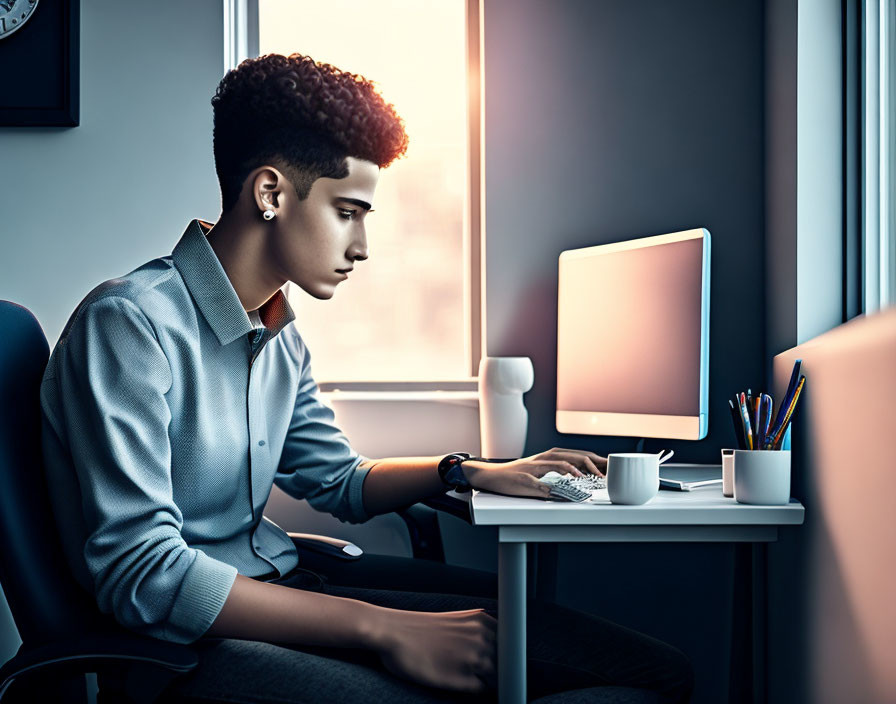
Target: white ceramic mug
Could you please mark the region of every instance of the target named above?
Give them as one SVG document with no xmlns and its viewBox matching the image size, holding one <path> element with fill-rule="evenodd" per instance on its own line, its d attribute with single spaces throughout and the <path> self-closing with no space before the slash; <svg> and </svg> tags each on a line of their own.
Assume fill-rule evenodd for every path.
<svg viewBox="0 0 896 704">
<path fill-rule="evenodd" d="M 721 449 L 722 476 L 722 492 L 724 497 L 733 497 L 734 493 L 734 449 Z"/>
<path fill-rule="evenodd" d="M 768 505 L 780 505 L 789 503 L 790 496 L 791 462 L 791 452 L 787 450 L 738 450 L 734 454 L 734 498 L 738 503 Z"/>
<path fill-rule="evenodd" d="M 608 455 L 607 476 L 607 488 L 610 501 L 615 504 L 639 505 L 646 503 L 656 495 L 659 487 L 659 458 L 657 454 L 643 453 L 612 453 Z"/>
</svg>

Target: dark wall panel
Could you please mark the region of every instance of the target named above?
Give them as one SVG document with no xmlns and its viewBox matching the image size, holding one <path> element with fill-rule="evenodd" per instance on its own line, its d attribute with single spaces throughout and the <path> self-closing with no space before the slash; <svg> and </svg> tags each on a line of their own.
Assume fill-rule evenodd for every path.
<svg viewBox="0 0 896 704">
<path fill-rule="evenodd" d="M 555 430 L 557 258 L 561 250 L 704 226 L 712 232 L 712 266 L 709 436 L 701 442 L 648 441 L 647 448 L 672 447 L 682 461 L 719 462 L 719 448 L 732 446 L 733 436 L 726 398 L 737 390 L 765 386 L 764 293 L 764 7 L 759 0 L 720 3 L 709 0 L 598 2 L 591 0 L 486 0 L 484 17 L 487 318 L 487 354 L 532 357 L 536 381 L 524 399 L 530 414 L 527 454 L 557 446 L 587 448 L 603 453 L 632 450 L 635 439 L 560 434 Z M 578 545 L 540 551 L 542 582 L 555 580 L 558 598 L 667 639 L 685 650 L 696 664 L 699 702 L 728 700 L 728 651 L 732 627 L 732 576 L 737 560 L 733 546 L 671 545 Z M 662 605 L 672 595 L 682 607 L 682 613 L 672 613 Z"/>
</svg>

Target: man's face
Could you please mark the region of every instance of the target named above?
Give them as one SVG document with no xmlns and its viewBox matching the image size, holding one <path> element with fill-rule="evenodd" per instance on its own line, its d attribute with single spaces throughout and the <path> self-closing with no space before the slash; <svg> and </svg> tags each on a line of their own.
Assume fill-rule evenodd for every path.
<svg viewBox="0 0 896 704">
<path fill-rule="evenodd" d="M 272 266 L 278 267 L 282 278 L 291 281 L 316 298 L 327 299 L 332 297 L 338 284 L 347 278 L 347 274 L 336 271 L 352 268 L 357 261 L 367 259 L 368 253 L 365 225 L 366 216 L 371 207 L 379 175 L 379 167 L 372 162 L 348 157 L 349 176 L 341 179 L 319 178 L 314 182 L 307 198 L 300 202 L 291 183 L 281 191 L 282 205 L 270 242 L 270 249 Z"/>
</svg>

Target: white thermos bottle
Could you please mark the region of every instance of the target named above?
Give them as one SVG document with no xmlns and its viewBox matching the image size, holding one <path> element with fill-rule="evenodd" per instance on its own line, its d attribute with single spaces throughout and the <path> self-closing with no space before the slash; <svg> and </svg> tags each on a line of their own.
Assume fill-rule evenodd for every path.
<svg viewBox="0 0 896 704">
<path fill-rule="evenodd" d="M 488 458 L 520 458 L 524 450 L 527 432 L 528 413 L 523 403 L 523 394 L 532 388 L 534 381 L 534 370 L 531 359 L 527 357 L 485 357 L 480 360 L 478 384 L 481 440 L 481 456 Z"/>
</svg>

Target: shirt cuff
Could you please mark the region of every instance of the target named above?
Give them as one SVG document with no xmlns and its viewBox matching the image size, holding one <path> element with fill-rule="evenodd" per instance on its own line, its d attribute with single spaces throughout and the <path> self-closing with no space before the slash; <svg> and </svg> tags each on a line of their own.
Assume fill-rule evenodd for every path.
<svg viewBox="0 0 896 704">
<path fill-rule="evenodd" d="M 363 484 L 366 477 L 370 470 L 370 467 L 359 467 L 367 458 L 359 455 L 358 462 L 349 481 L 348 494 L 348 499 L 350 514 L 349 521 L 353 523 L 361 523 L 370 519 L 371 515 L 366 512 L 363 502 Z"/>
<path fill-rule="evenodd" d="M 238 571 L 236 567 L 210 557 L 200 550 L 196 550 L 196 558 L 184 578 L 169 619 L 170 625 L 168 639 L 180 643 L 190 643 L 196 640 L 207 631 L 221 610 L 236 578 Z"/>
</svg>

